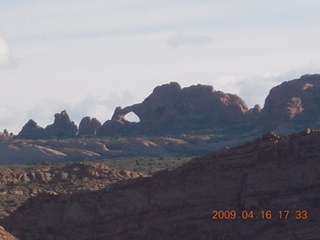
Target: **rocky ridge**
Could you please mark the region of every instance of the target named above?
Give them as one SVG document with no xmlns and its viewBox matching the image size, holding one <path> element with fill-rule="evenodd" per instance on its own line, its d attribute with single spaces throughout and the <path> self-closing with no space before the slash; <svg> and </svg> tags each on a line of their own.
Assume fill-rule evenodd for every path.
<svg viewBox="0 0 320 240">
<path fill-rule="evenodd" d="M 249 109 L 244 100 L 237 95 L 214 90 L 212 86 L 197 84 L 183 89 L 178 83 L 173 82 L 156 87 L 153 91 L 143 102 L 125 107 L 117 107 L 111 119 L 106 121 L 102 125 L 96 118 L 84 117 L 80 123 L 79 128 L 70 119 L 65 110 L 60 113 L 56 113 L 54 123 L 44 128 L 40 127 L 31 119 L 18 134 L 17 138 L 33 139 L 40 138 L 88 136 L 132 136 L 153 135 L 160 136 L 166 134 L 177 134 L 204 129 L 222 127 L 227 128 L 231 126 L 236 127 L 240 130 L 245 126 L 250 131 L 262 132 L 276 130 L 281 133 L 295 132 L 307 127 L 319 127 L 318 121 L 319 115 L 317 110 L 320 105 L 320 74 L 305 75 L 297 79 L 285 82 L 271 89 L 262 109 L 258 104 L 253 109 Z M 127 121 L 125 117 L 131 111 L 139 117 L 140 122 L 136 123 Z"/>
<path fill-rule="evenodd" d="M 111 119 L 101 124 L 96 118 L 84 117 L 80 123 L 79 129 L 70 118 L 65 110 L 55 115 L 54 123 L 44 128 L 38 126 L 35 121 L 29 120 L 18 135 L 13 137 L 7 134 L 0 135 L 1 164 L 10 164 L 47 161 L 55 162 L 60 161 L 80 161 L 85 158 L 93 160 L 123 156 L 127 157 L 142 156 L 199 156 L 226 146 L 232 147 L 253 139 L 266 132 L 273 131 L 284 134 L 296 132 L 308 127 L 316 129 L 320 126 L 318 110 L 320 106 L 320 75 L 305 75 L 298 79 L 285 82 L 271 89 L 263 108 L 258 105 L 249 110 L 242 98 L 235 95 L 214 90 L 213 86 L 197 85 L 183 88 L 177 83 L 165 84 L 157 87 L 143 102 L 122 108 L 117 106 Z M 130 112 L 135 112 L 140 118 L 140 122 L 134 123 L 126 120 L 126 115 Z"/>
<path fill-rule="evenodd" d="M 200 158 L 195 158 L 184 165 L 172 171 L 165 170 L 155 173 L 152 177 L 132 179 L 118 182 L 98 191 L 84 191 L 71 194 L 57 194 L 43 193 L 29 199 L 10 215 L 2 220 L 1 224 L 13 234 L 24 240 L 66 239 L 70 240 L 93 239 L 213 239 L 221 240 L 232 239 L 254 239 L 258 240 L 281 239 L 317 239 L 320 235 L 319 223 L 320 175 L 320 132 L 307 129 L 302 132 L 288 136 L 280 136 L 274 133 L 267 133 L 253 141 L 238 147 L 222 149 Z M 236 211 L 237 215 L 236 219 L 213 219 L 214 211 L 227 211 Z M 253 211 L 254 216 L 242 215 L 243 211 Z M 288 218 L 278 212 L 290 211 Z M 266 211 L 271 211 L 266 215 Z"/>
</svg>

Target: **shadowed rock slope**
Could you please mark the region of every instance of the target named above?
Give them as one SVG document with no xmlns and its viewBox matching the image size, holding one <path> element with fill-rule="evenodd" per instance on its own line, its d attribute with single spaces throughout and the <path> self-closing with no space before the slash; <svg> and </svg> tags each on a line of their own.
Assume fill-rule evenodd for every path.
<svg viewBox="0 0 320 240">
<path fill-rule="evenodd" d="M 116 183 L 98 191 L 86 191 L 69 194 L 55 194 L 44 193 L 29 199 L 8 217 L 2 220 L 1 224 L 12 234 L 24 240 L 42 240 L 57 239 L 66 240 L 143 239 L 191 239 L 214 239 L 218 240 L 245 239 L 265 240 L 278 239 L 302 239 L 306 240 L 317 239 L 320 235 L 320 132 L 308 129 L 301 133 L 281 137 L 272 133 L 265 134 L 253 141 L 239 147 L 219 150 L 201 158 L 195 158 L 186 164 L 172 171 L 163 171 L 156 173 L 151 177 L 133 179 Z M 215 211 L 237 211 L 237 219 L 212 219 Z M 255 216 L 244 219 L 240 216 L 244 211 L 253 212 Z M 284 214 L 280 217 L 279 211 L 291 211 L 287 219 Z"/>
</svg>

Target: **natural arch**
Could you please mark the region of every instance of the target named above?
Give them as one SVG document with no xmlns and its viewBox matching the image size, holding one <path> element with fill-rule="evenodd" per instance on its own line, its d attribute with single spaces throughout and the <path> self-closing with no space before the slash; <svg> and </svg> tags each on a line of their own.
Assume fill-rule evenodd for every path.
<svg viewBox="0 0 320 240">
<path fill-rule="evenodd" d="M 125 119 L 130 122 L 136 122 L 136 123 L 140 122 L 140 118 L 132 111 L 130 112 L 125 115 Z"/>
</svg>

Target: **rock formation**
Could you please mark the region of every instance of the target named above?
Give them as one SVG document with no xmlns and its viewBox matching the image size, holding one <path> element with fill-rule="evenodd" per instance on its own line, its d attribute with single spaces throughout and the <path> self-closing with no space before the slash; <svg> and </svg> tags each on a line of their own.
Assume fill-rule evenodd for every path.
<svg viewBox="0 0 320 240">
<path fill-rule="evenodd" d="M 188 239 L 192 240 L 205 239 L 223 240 L 228 239 L 251 239 L 258 240 L 281 239 L 302 239 L 309 240 L 318 239 L 320 235 L 319 187 L 320 183 L 320 132 L 308 129 L 300 133 L 282 137 L 272 133 L 266 134 L 242 146 L 229 149 L 225 148 L 201 158 L 195 158 L 186 164 L 172 171 L 163 170 L 147 178 L 139 178 L 118 182 L 98 191 L 86 191 L 74 193 L 70 195 L 44 193 L 29 199 L 8 217 L 2 220 L 1 224 L 11 233 L 24 240 L 75 239 L 79 240 L 90 239 L 168 239 Z M 233 220 L 230 211 L 237 214 Z"/>
<path fill-rule="evenodd" d="M 151 95 L 146 98 L 142 103 L 123 108 L 117 107 L 112 117 L 111 121 L 122 124 L 117 124 L 108 122 L 102 126 L 102 135 L 112 135 L 115 131 L 116 126 L 118 132 L 126 134 L 129 129 L 125 127 L 131 124 L 125 120 L 125 115 L 132 111 L 140 118 L 140 122 L 133 127 L 146 134 L 150 133 L 163 134 L 178 130 L 181 132 L 199 128 L 214 127 L 218 125 L 235 124 L 242 122 L 245 114 L 249 109 L 242 99 L 236 95 L 213 90 L 213 86 L 199 85 L 183 88 L 177 83 L 171 81 L 171 83 L 156 87 Z"/>
<path fill-rule="evenodd" d="M 288 133 L 298 131 L 307 127 L 319 128 L 320 111 L 320 75 L 314 75 L 305 75 L 300 78 L 283 83 L 271 89 L 265 101 L 263 109 L 257 104 L 253 109 L 249 109 L 243 99 L 236 95 L 219 91 L 215 91 L 213 87 L 199 84 L 184 88 L 177 83 L 173 82 L 156 87 L 153 91 L 143 102 L 122 108 L 117 106 L 111 119 L 104 122 L 102 126 L 100 122 L 94 118 L 86 117 L 82 119 L 79 128 L 79 136 L 141 136 L 145 135 L 152 136 L 171 135 L 206 129 L 223 128 L 227 131 L 240 132 L 252 132 L 261 133 L 274 130 L 280 133 Z M 73 137 L 77 136 L 77 127 L 70 119 L 65 110 L 60 113 L 57 113 L 53 124 L 46 127 L 44 131 L 31 119 L 24 127 L 17 137 L 26 138 Z M 139 123 L 128 122 L 125 117 L 130 112 L 135 113 L 140 119 Z"/>
<path fill-rule="evenodd" d="M 22 129 L 17 136 L 17 138 L 32 139 L 43 138 L 54 138 L 52 137 L 60 138 L 75 137 L 78 133 L 78 129 L 74 122 L 70 120 L 69 116 L 66 111 L 67 110 L 63 110 L 61 113 L 56 113 L 54 116 L 54 123 L 50 125 L 48 125 L 44 130 L 42 127 L 38 126 L 36 122 L 35 121 L 31 119 L 24 125 Z"/>
<path fill-rule="evenodd" d="M 298 79 L 285 82 L 271 89 L 269 94 L 266 99 L 264 107 L 262 110 L 261 121 L 265 124 L 277 128 L 281 133 L 287 126 L 284 125 L 295 125 L 298 129 L 302 126 L 307 127 L 316 127 L 320 116 L 320 75 L 316 74 L 312 75 L 305 75 Z"/>
<path fill-rule="evenodd" d="M 82 119 L 79 125 L 79 136 L 94 136 L 98 135 L 99 132 L 101 127 L 101 123 L 95 118 L 92 118 L 92 119 L 88 116 Z"/>
<path fill-rule="evenodd" d="M 46 135 L 45 134 L 44 128 L 40 127 L 34 120 L 30 119 L 23 127 L 22 129 L 17 136 L 19 138 L 30 138 L 34 139 L 38 138 L 42 138 Z"/>
<path fill-rule="evenodd" d="M 55 119 L 53 124 L 49 125 L 45 128 L 45 133 L 46 137 L 74 137 L 77 135 L 78 131 L 77 127 L 74 122 L 70 120 L 69 116 L 66 111 L 67 110 L 65 110 L 60 113 L 61 114 L 57 113 L 54 115 Z"/>
</svg>

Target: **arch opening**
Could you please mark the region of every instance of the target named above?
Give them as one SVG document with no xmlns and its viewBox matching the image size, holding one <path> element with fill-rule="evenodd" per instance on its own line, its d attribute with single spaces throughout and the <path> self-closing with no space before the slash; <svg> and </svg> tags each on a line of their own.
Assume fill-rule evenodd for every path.
<svg viewBox="0 0 320 240">
<path fill-rule="evenodd" d="M 140 121 L 140 118 L 133 112 L 132 111 L 130 112 L 125 115 L 125 119 L 130 122 L 137 123 L 141 122 Z"/>
</svg>

